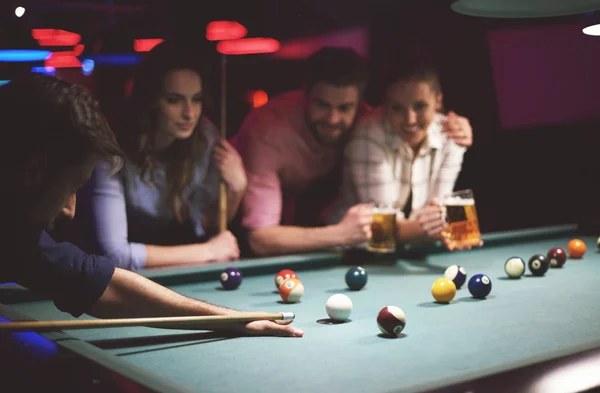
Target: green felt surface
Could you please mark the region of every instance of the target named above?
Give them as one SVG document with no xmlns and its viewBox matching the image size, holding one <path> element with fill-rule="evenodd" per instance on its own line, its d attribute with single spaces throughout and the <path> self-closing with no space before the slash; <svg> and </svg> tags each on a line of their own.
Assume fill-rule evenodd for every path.
<svg viewBox="0 0 600 393">
<path fill-rule="evenodd" d="M 490 245 L 469 252 L 437 253 L 421 259 L 401 259 L 391 264 L 366 265 L 370 281 L 362 291 L 354 292 L 345 289 L 344 276 L 347 266 L 335 266 L 327 262 L 319 269 L 301 271 L 300 277 L 306 288 L 305 296 L 299 304 L 281 304 L 279 295 L 274 293 L 273 274 L 248 276 L 237 291 L 221 291 L 216 280 L 170 286 L 185 295 L 241 309 L 271 311 L 292 311 L 296 313 L 295 325 L 306 330 L 303 339 L 263 337 L 253 338 L 226 338 L 214 333 L 177 331 L 141 328 L 69 331 L 70 335 L 87 341 L 136 366 L 199 392 L 279 392 L 283 390 L 364 392 L 417 391 L 525 365 L 537 361 L 600 346 L 600 304 L 597 299 L 600 256 L 596 251 L 595 238 L 581 237 L 588 245 L 588 252 L 582 260 L 569 259 L 563 269 L 550 269 L 544 278 L 524 276 L 518 280 L 506 280 L 503 267 L 506 258 L 516 255 L 526 260 L 535 253 L 545 253 L 552 245 L 565 247 L 571 236 Z M 465 284 L 450 305 L 434 304 L 430 291 L 432 282 L 451 264 L 461 264 L 469 274 L 485 273 L 492 279 L 493 289 L 487 300 L 472 300 Z M 376 324 L 376 314 L 385 305 L 397 305 L 407 313 L 407 325 L 402 338 L 390 339 L 381 336 Z M 318 320 L 326 318 L 325 305 L 327 298 L 336 293 L 345 293 L 352 299 L 354 306 L 350 322 L 337 325 L 319 324 Z M 12 305 L 18 310 L 36 319 L 67 319 L 46 300 Z"/>
</svg>

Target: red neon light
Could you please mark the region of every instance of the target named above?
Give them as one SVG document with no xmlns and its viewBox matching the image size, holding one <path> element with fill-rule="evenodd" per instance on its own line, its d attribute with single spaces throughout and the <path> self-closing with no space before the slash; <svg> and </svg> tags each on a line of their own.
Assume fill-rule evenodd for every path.
<svg viewBox="0 0 600 393">
<path fill-rule="evenodd" d="M 81 39 L 80 35 L 75 33 L 59 29 L 32 29 L 31 33 L 33 38 L 37 40 L 40 46 L 73 46 L 79 43 Z"/>
<path fill-rule="evenodd" d="M 218 52 L 227 55 L 236 55 L 259 54 L 276 52 L 280 47 L 279 41 L 271 38 L 246 38 L 234 40 L 222 41 L 218 43 L 216 48 Z"/>
<path fill-rule="evenodd" d="M 206 39 L 210 41 L 214 41 L 229 40 L 239 39 L 245 37 L 247 33 L 247 29 L 239 23 L 234 21 L 211 21 L 206 27 Z"/>
<path fill-rule="evenodd" d="M 84 47 L 84 45 L 83 44 L 79 44 L 75 46 L 73 50 L 73 55 L 75 56 L 79 56 L 83 53 Z"/>
<path fill-rule="evenodd" d="M 139 52 L 148 52 L 154 48 L 157 45 L 163 42 L 165 40 L 158 38 L 159 39 L 154 38 L 156 39 L 134 39 L 134 51 Z"/>
<path fill-rule="evenodd" d="M 263 90 L 258 90 L 253 93 L 252 98 L 252 107 L 254 108 L 258 108 L 264 105 L 268 102 L 268 94 Z"/>
<path fill-rule="evenodd" d="M 244 101 L 251 105 L 252 108 L 257 108 L 262 106 L 266 104 L 269 100 L 268 95 L 265 90 L 250 90 L 245 93 L 244 97 Z"/>
<path fill-rule="evenodd" d="M 59 29 L 32 29 L 32 37 L 38 41 L 38 43 L 41 47 L 48 46 L 73 46 L 73 50 L 69 51 L 63 51 L 53 52 L 45 61 L 45 67 L 64 68 L 80 68 L 82 65 L 80 61 L 77 57 L 83 53 L 84 45 L 79 43 L 81 39 L 80 35 L 75 33 Z"/>
<path fill-rule="evenodd" d="M 70 51 L 63 52 L 53 52 L 49 58 L 45 62 L 45 67 L 64 68 L 80 68 L 82 65 L 78 58 L 74 54 L 74 52 Z"/>
</svg>

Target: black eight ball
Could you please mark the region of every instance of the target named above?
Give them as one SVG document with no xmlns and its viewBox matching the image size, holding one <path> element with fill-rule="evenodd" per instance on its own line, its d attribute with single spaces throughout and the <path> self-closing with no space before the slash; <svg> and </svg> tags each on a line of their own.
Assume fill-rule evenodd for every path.
<svg viewBox="0 0 600 393">
<path fill-rule="evenodd" d="M 550 263 L 548 259 L 545 255 L 541 254 L 534 254 L 529 260 L 528 265 L 529 269 L 534 276 L 542 276 L 548 271 Z"/>
</svg>

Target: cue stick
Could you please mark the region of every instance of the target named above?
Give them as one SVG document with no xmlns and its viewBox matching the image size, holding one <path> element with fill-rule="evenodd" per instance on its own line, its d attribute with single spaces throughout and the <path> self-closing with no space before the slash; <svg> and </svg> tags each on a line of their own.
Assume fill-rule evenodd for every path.
<svg viewBox="0 0 600 393">
<path fill-rule="evenodd" d="M 226 107 L 227 103 L 226 98 L 226 56 L 224 53 L 221 58 L 221 113 L 220 130 L 221 138 L 227 138 L 226 125 Z M 219 204 L 219 232 L 221 233 L 227 230 L 227 224 L 228 220 L 227 213 L 227 188 L 225 182 L 221 181 L 220 185 Z"/>
<path fill-rule="evenodd" d="M 0 322 L 0 333 L 4 332 L 13 333 L 11 332 L 36 331 L 36 332 L 47 331 L 81 329 L 113 328 L 118 327 L 133 327 L 137 326 L 152 327 L 157 325 L 170 324 L 179 325 L 194 324 L 195 328 L 201 328 L 202 324 L 227 323 L 246 323 L 263 320 L 275 321 L 280 320 L 294 320 L 295 316 L 294 312 L 266 313 L 260 313 L 244 312 L 234 315 L 200 316 L 164 317 L 111 319 L 79 320 L 34 321 Z"/>
</svg>

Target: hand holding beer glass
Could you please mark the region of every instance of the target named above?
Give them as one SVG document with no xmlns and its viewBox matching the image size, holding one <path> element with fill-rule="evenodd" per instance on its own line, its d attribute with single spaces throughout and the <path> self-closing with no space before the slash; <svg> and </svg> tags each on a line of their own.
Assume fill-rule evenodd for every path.
<svg viewBox="0 0 600 393">
<path fill-rule="evenodd" d="M 391 204 L 380 203 L 373 206 L 373 218 L 371 226 L 372 236 L 368 243 L 368 250 L 373 252 L 382 253 L 394 253 L 396 250 L 396 230 L 397 226 L 396 219 L 398 210 Z"/>
<path fill-rule="evenodd" d="M 443 241 L 450 250 L 461 249 L 470 249 L 473 247 L 478 247 L 483 244 L 480 232 L 474 198 L 472 190 L 468 189 L 454 192 L 444 197 L 442 204 L 443 213 L 446 222 L 444 230 L 442 233 Z"/>
</svg>

